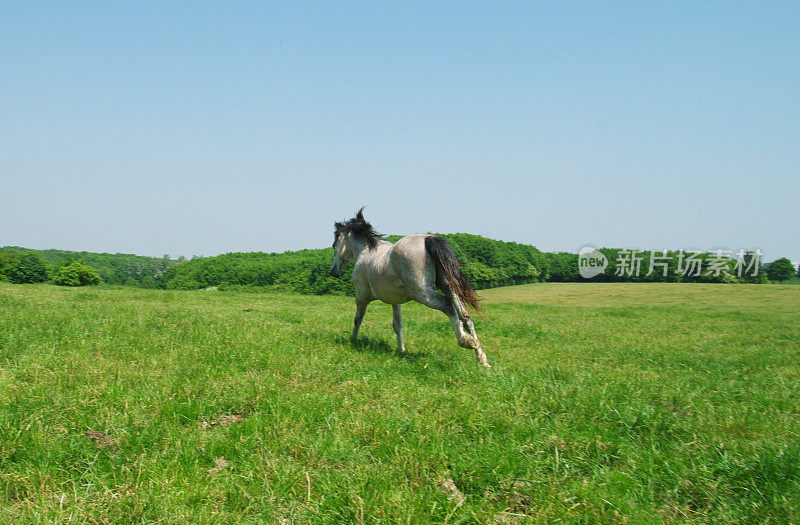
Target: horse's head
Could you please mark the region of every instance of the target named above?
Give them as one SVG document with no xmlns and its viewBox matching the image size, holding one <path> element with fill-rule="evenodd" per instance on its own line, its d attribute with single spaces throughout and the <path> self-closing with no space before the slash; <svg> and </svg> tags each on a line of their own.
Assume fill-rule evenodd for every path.
<svg viewBox="0 0 800 525">
<path fill-rule="evenodd" d="M 340 222 L 335 222 L 335 233 L 333 245 L 334 253 L 334 258 L 332 266 L 330 270 L 330 275 L 336 277 L 341 277 L 341 267 L 346 265 L 353 257 L 348 240 L 350 233 L 345 231 L 344 224 Z"/>
<path fill-rule="evenodd" d="M 341 268 L 357 257 L 366 246 L 370 250 L 375 248 L 383 236 L 374 230 L 371 224 L 363 218 L 363 206 L 354 217 L 345 222 L 334 222 L 334 260 L 330 272 L 332 276 L 337 277 L 341 276 Z"/>
</svg>

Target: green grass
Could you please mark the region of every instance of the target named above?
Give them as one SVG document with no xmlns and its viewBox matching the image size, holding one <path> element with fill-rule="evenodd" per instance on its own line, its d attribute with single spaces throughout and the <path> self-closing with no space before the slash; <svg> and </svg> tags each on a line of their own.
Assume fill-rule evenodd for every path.
<svg viewBox="0 0 800 525">
<path fill-rule="evenodd" d="M 106 288 L 78 289 L 0 283 L 0 522 L 79 522 L 482 523 L 633 521 L 798 522 L 800 516 L 800 290 L 797 286 L 668 284 L 539 284 L 483 291 L 486 318 L 475 322 L 493 369 L 478 368 L 471 353 L 457 347 L 447 318 L 415 303 L 404 308 L 407 355 L 395 354 L 390 306 L 371 304 L 357 345 L 347 343 L 355 306 L 350 298 L 219 292 L 172 292 Z"/>
</svg>

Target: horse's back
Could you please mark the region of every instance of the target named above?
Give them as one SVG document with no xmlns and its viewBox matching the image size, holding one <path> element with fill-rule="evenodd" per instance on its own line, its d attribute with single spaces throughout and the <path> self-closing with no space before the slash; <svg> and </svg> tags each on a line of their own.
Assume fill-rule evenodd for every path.
<svg viewBox="0 0 800 525">
<path fill-rule="evenodd" d="M 428 254 L 425 245 L 425 239 L 430 236 L 426 234 L 414 234 L 402 238 L 396 242 L 390 255 L 390 263 L 394 270 L 400 277 L 407 289 L 417 289 L 422 290 L 433 285 L 436 276 L 434 263 Z"/>
</svg>

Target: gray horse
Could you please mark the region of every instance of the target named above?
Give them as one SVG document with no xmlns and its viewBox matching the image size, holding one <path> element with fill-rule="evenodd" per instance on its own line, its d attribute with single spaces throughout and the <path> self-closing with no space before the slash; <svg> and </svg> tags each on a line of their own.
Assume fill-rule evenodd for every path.
<svg viewBox="0 0 800 525">
<path fill-rule="evenodd" d="M 443 312 L 449 317 L 459 345 L 468 349 L 473 349 L 480 365 L 489 367 L 486 355 L 482 350 L 470 315 L 466 307 L 467 303 L 478 312 L 478 298 L 472 285 L 462 272 L 457 257 L 445 239 L 437 236 L 422 234 L 406 236 L 394 244 L 384 240 L 363 217 L 362 208 L 355 217 L 343 223 L 335 222 L 334 259 L 330 274 L 336 277 L 341 276 L 341 267 L 355 259 L 355 265 L 352 277 L 355 288 L 356 312 L 351 340 L 356 340 L 368 303 L 378 299 L 393 306 L 393 327 L 397 337 L 398 351 L 405 352 L 402 333 L 401 305 L 412 300 Z M 445 294 L 438 293 L 434 286 L 439 288 Z"/>
</svg>

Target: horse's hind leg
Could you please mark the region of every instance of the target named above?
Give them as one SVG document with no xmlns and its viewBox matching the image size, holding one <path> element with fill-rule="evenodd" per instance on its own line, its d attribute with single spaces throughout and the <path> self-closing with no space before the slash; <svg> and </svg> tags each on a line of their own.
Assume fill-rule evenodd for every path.
<svg viewBox="0 0 800 525">
<path fill-rule="evenodd" d="M 458 346 L 468 349 L 473 349 L 479 363 L 483 366 L 489 367 L 488 361 L 485 354 L 482 350 L 470 317 L 466 310 L 457 298 L 453 300 L 438 293 L 431 289 L 424 292 L 420 292 L 414 299 L 423 304 L 431 308 L 439 310 L 446 314 L 449 318 L 457 339 Z"/>
<path fill-rule="evenodd" d="M 443 275 L 437 271 L 436 280 L 436 284 L 445 294 L 442 298 L 449 303 L 451 311 L 445 312 L 450 318 L 460 346 L 470 349 L 477 349 L 481 347 L 471 319 L 469 312 L 464 304 L 457 295 L 454 294 L 449 284 Z"/>
<path fill-rule="evenodd" d="M 393 305 L 393 327 L 395 332 L 397 336 L 398 352 L 405 352 L 405 348 L 403 342 L 403 336 L 402 334 L 403 330 L 401 312 L 401 304 L 396 304 L 398 305 Z"/>
<path fill-rule="evenodd" d="M 457 316 L 463 331 L 471 337 L 475 345 L 466 347 L 474 349 L 476 358 L 481 366 L 490 367 L 486 356 L 482 349 L 473 323 L 472 318 L 464 304 L 457 296 L 452 295 L 452 299 Z"/>
<path fill-rule="evenodd" d="M 487 367 L 491 367 L 485 354 L 482 349 L 471 318 L 462 305 L 454 305 L 455 314 L 449 316 L 460 347 L 474 350 L 476 359 L 481 366 Z M 459 300 L 455 297 L 454 302 Z"/>
</svg>

